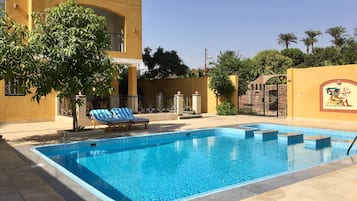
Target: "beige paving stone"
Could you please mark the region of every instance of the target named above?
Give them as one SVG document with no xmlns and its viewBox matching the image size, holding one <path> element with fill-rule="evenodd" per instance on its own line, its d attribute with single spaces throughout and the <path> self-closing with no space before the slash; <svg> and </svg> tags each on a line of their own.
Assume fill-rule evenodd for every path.
<svg viewBox="0 0 357 201">
<path fill-rule="evenodd" d="M 43 187 L 35 187 L 24 190 L 21 191 L 21 193 L 24 198 L 24 200 L 29 201 L 64 201 L 64 199 L 62 198 L 51 189 L 50 188 L 46 186 L 41 186 Z"/>
<path fill-rule="evenodd" d="M 6 184 L 8 185 L 4 185 L 0 186 L 0 196 L 14 194 L 16 194 L 18 191 L 19 190 L 12 185 L 11 184 L 11 183 Z"/>
<path fill-rule="evenodd" d="M 292 200 L 296 200 L 327 201 L 348 200 L 353 201 L 357 200 L 357 193 L 355 189 L 357 183 L 349 180 L 348 174 L 353 172 L 356 176 L 356 170 L 357 166 L 352 166 L 354 167 L 347 168 L 327 174 L 308 180 L 300 182 L 281 188 L 246 199 L 243 201 L 254 201 L 267 200 L 267 198 L 277 200 L 275 201 Z M 280 197 L 275 195 L 280 195 L 285 195 Z M 346 175 L 344 174 L 346 171 Z"/>
<path fill-rule="evenodd" d="M 24 201 L 23 197 L 18 193 L 13 193 L 11 194 L 6 194 L 4 195 L 0 194 L 0 200 L 3 201 Z"/>
</svg>

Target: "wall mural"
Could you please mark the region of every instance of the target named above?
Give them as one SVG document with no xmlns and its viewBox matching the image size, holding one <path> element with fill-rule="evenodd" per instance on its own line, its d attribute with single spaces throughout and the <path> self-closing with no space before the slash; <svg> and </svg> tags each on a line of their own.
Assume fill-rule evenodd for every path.
<svg viewBox="0 0 357 201">
<path fill-rule="evenodd" d="M 357 82 L 351 80 L 341 79 L 336 79 L 334 80 L 330 80 L 320 85 L 320 111 L 343 112 L 357 112 Z"/>
</svg>

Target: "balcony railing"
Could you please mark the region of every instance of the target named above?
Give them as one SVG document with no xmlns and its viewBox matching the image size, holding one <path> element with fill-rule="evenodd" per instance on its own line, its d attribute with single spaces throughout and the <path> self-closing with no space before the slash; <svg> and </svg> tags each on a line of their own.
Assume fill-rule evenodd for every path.
<svg viewBox="0 0 357 201">
<path fill-rule="evenodd" d="M 114 51 L 124 52 L 124 34 L 122 33 L 108 33 L 110 34 L 111 42 L 111 49 L 109 50 Z"/>
</svg>

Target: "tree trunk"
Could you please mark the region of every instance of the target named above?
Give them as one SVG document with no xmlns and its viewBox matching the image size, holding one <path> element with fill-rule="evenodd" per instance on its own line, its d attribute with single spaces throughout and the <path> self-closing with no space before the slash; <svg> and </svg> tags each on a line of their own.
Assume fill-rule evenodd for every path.
<svg viewBox="0 0 357 201">
<path fill-rule="evenodd" d="M 78 130 L 78 121 L 77 117 L 76 104 L 75 96 L 73 97 L 72 97 L 68 100 L 70 100 L 70 103 L 69 103 L 71 107 L 72 113 L 72 120 L 73 118 L 72 124 L 72 128 L 74 132 L 77 132 Z"/>
</svg>

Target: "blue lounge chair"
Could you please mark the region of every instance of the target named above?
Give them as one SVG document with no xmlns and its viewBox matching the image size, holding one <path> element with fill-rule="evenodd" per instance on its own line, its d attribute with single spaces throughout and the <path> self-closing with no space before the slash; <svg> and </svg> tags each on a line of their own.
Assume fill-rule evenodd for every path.
<svg viewBox="0 0 357 201">
<path fill-rule="evenodd" d="M 112 127 L 116 127 L 123 126 L 127 128 L 128 129 L 130 125 L 130 121 L 126 119 L 118 117 L 114 117 L 112 113 L 107 109 L 95 109 L 90 111 L 90 114 L 94 128 L 98 122 L 102 124 L 108 125 L 109 130 L 111 130 Z"/>
<path fill-rule="evenodd" d="M 130 127 L 133 124 L 143 124 L 145 125 L 145 129 L 147 128 L 149 121 L 149 119 L 143 118 L 135 117 L 130 109 L 126 107 L 122 108 L 114 108 L 110 111 L 113 113 L 114 117 L 122 118 L 126 119 L 130 121 Z"/>
</svg>

